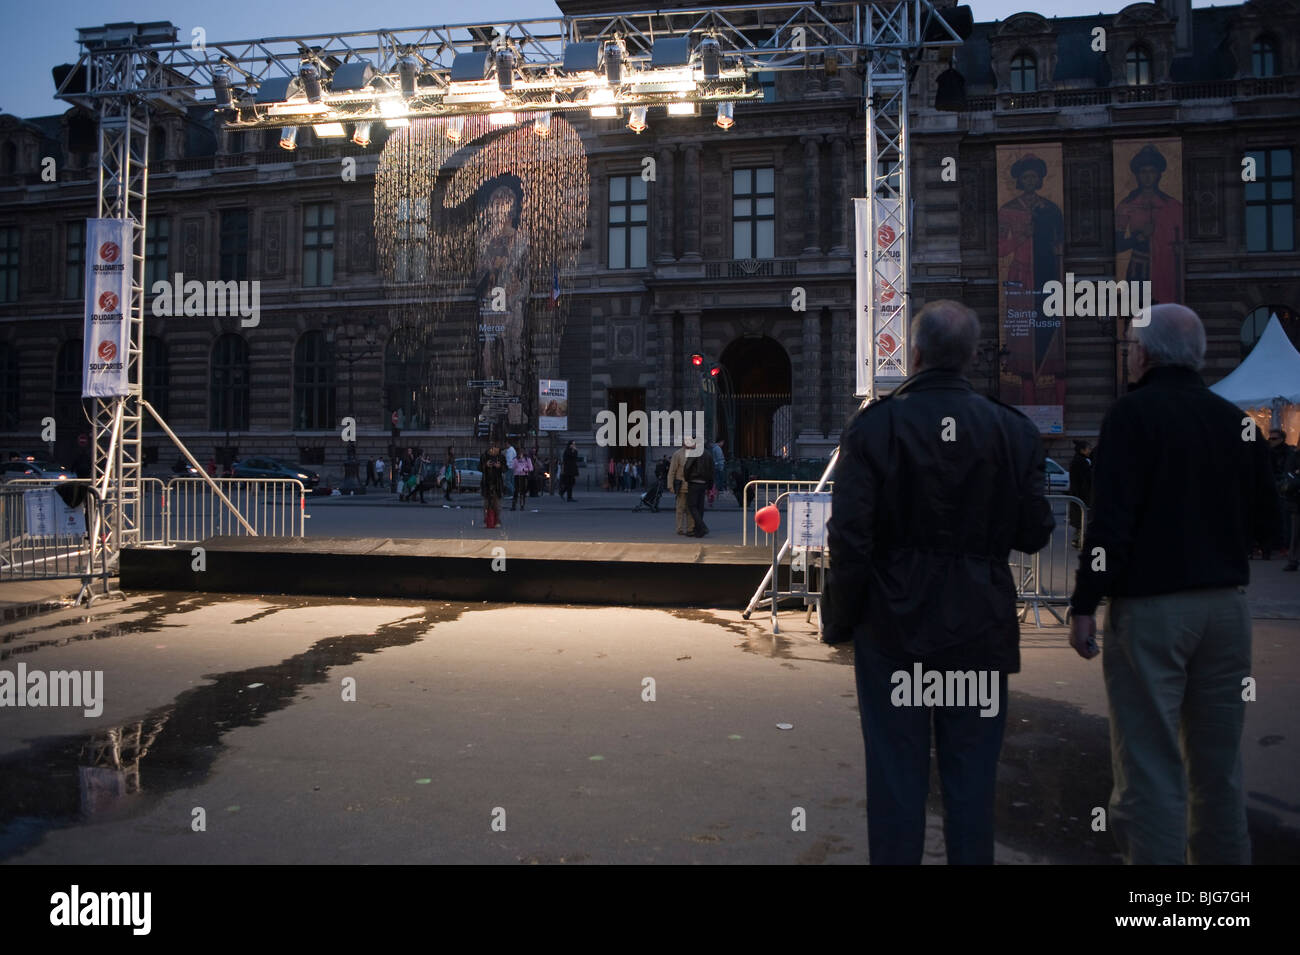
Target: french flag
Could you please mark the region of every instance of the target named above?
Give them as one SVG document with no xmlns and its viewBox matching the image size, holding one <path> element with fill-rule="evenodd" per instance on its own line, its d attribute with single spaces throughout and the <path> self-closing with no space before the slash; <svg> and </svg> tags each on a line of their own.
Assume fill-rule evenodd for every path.
<svg viewBox="0 0 1300 955">
<path fill-rule="evenodd" d="M 558 265 L 553 267 L 553 279 L 550 297 L 550 303 L 552 307 L 557 307 L 560 299 L 560 287 L 558 269 Z"/>
</svg>

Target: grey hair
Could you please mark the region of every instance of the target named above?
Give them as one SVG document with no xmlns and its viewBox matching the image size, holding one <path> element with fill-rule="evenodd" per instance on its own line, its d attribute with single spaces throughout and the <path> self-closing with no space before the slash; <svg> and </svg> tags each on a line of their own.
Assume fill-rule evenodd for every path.
<svg viewBox="0 0 1300 955">
<path fill-rule="evenodd" d="M 1194 311 L 1182 305 L 1170 303 L 1153 306 L 1150 310 L 1148 324 L 1141 326 L 1134 325 L 1138 341 L 1146 352 L 1149 366 L 1175 366 L 1199 370 L 1203 367 L 1206 348 L 1206 335 L 1203 323 Z"/>
<path fill-rule="evenodd" d="M 975 312 L 963 304 L 953 300 L 936 300 L 926 304 L 913 319 L 911 330 L 911 343 L 919 351 L 921 364 L 924 369 L 942 369 L 964 373 L 974 360 L 980 333 L 979 321 Z"/>
</svg>

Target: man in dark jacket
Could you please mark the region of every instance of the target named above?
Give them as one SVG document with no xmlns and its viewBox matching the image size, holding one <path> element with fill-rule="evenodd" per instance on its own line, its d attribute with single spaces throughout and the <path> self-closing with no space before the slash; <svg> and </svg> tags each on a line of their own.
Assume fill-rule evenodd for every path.
<svg viewBox="0 0 1300 955">
<path fill-rule="evenodd" d="M 1069 467 L 1069 494 L 1082 500 L 1085 507 L 1090 507 L 1092 499 L 1092 471 L 1091 448 L 1087 440 L 1076 440 L 1074 444 L 1075 452 Z M 1078 537 L 1084 515 L 1078 505 L 1071 503 L 1069 510 L 1069 523 L 1074 532 L 1072 542 L 1077 549 L 1082 544 Z"/>
<path fill-rule="evenodd" d="M 860 411 L 844 434 L 836 467 L 829 535 L 831 566 L 827 643 L 854 640 L 859 707 L 866 749 L 870 861 L 874 864 L 920 864 L 924 845 L 932 715 L 944 801 L 948 861 L 957 864 L 992 864 L 996 770 L 1006 718 L 1007 674 L 1019 671 L 1016 590 L 1008 562 L 1011 549 L 1034 553 L 1048 541 L 1055 524 L 1045 493 L 1044 451 L 1038 430 L 1023 413 L 977 394 L 964 374 L 975 355 L 980 326 L 974 312 L 955 301 L 935 301 L 923 307 L 911 326 L 911 377 L 892 394 Z"/>
<path fill-rule="evenodd" d="M 1097 655 L 1095 612 L 1102 597 L 1109 595 L 1103 669 L 1110 711 L 1113 785 L 1108 822 L 1126 862 L 1141 864 L 1246 863 L 1250 861 L 1240 745 L 1246 707 L 1244 681 L 1251 673 L 1251 621 L 1245 593 L 1252 540 L 1272 531 L 1277 521 L 1277 499 L 1265 440 L 1242 410 L 1207 389 L 1198 375 L 1206 348 L 1205 330 L 1195 311 L 1168 303 L 1151 309 L 1147 326 L 1129 330 L 1129 373 L 1136 386 L 1108 410 L 1099 437 L 1093 508 L 1071 600 L 1071 645 L 1087 660 Z"/>
<path fill-rule="evenodd" d="M 704 522 L 704 514 L 705 498 L 708 490 L 713 484 L 715 473 L 713 456 L 707 448 L 703 448 L 701 453 L 693 457 L 688 453 L 684 469 L 684 475 L 687 486 L 687 506 L 694 523 L 693 537 L 701 538 L 710 532 Z"/>
<path fill-rule="evenodd" d="M 562 482 L 560 493 L 563 499 L 573 502 L 573 488 L 576 483 L 579 471 L 579 456 L 575 441 L 570 441 L 563 454 L 562 467 Z"/>
</svg>

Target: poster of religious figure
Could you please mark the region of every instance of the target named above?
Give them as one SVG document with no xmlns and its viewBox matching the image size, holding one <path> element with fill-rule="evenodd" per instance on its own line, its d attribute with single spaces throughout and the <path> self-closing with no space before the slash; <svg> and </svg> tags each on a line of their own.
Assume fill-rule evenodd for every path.
<svg viewBox="0 0 1300 955">
<path fill-rule="evenodd" d="M 1149 140 L 1126 140 L 1113 142 L 1113 164 L 1115 212 L 1116 279 L 1129 281 L 1149 281 L 1152 304 L 1183 301 L 1184 223 L 1183 213 L 1182 146 L 1179 138 Z"/>
<path fill-rule="evenodd" d="M 419 368 L 421 398 L 432 411 L 433 426 L 502 438 L 537 429 L 537 380 L 557 376 L 559 346 L 569 305 L 559 277 L 575 268 L 586 226 L 589 180 L 586 154 L 577 132 L 561 117 L 554 117 L 542 136 L 529 118 L 498 126 L 485 115 L 416 121 L 392 132 L 381 156 L 375 186 L 375 229 L 379 259 L 392 296 L 390 358 Z"/>
<path fill-rule="evenodd" d="M 1008 351 L 1000 376 L 1000 399 L 1020 408 L 1036 422 L 1043 433 L 1062 433 L 1065 396 L 1065 335 L 1062 318 L 1045 315 L 1046 283 L 1063 281 L 1063 256 L 1064 234 L 1062 155 L 1060 143 L 998 146 L 997 161 L 999 321 L 1001 341 Z"/>
</svg>

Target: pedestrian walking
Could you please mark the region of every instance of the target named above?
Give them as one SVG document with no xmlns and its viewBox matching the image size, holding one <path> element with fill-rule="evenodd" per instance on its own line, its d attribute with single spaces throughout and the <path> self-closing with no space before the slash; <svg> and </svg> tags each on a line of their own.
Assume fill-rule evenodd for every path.
<svg viewBox="0 0 1300 955">
<path fill-rule="evenodd" d="M 616 467 L 614 456 L 611 454 L 608 461 L 607 474 L 607 491 L 612 491 L 615 489 L 616 477 L 615 475 Z"/>
<path fill-rule="evenodd" d="M 384 479 L 385 469 L 385 462 L 381 454 L 374 462 L 374 467 L 376 478 L 376 485 L 382 487 Z"/>
<path fill-rule="evenodd" d="M 561 495 L 567 494 L 566 501 L 574 502 L 573 493 L 573 488 L 576 483 L 579 471 L 578 452 L 575 441 L 570 441 L 563 455 L 563 485 L 561 489 Z"/>
<path fill-rule="evenodd" d="M 484 503 L 485 523 L 488 528 L 502 527 L 501 514 L 501 500 L 504 489 L 504 457 L 494 442 L 480 458 L 481 484 L 481 494 Z"/>
<path fill-rule="evenodd" d="M 451 493 L 458 483 L 458 472 L 455 466 L 454 447 L 448 446 L 445 456 L 442 475 L 445 500 L 449 505 L 452 501 Z"/>
<path fill-rule="evenodd" d="M 974 311 L 953 300 L 929 302 L 914 318 L 910 332 L 911 376 L 892 393 L 859 411 L 843 434 L 837 462 L 829 528 L 830 561 L 828 643 L 855 642 L 855 674 L 866 757 L 869 858 L 872 864 L 920 864 L 924 848 L 932 739 L 936 750 L 944 803 L 944 831 L 949 864 L 993 864 L 996 772 L 1007 714 L 1007 674 L 1019 671 L 1019 627 L 1009 555 L 1012 548 L 1033 554 L 1048 542 L 1055 523 L 1045 493 L 1045 456 L 1037 427 L 1019 411 L 976 393 L 966 375 L 976 353 L 980 324 Z M 940 688 L 954 686 L 953 674 L 964 674 L 970 693 L 932 694 L 933 680 L 922 674 L 937 674 Z"/>
<path fill-rule="evenodd" d="M 514 464 L 518 454 L 512 442 L 507 440 L 504 452 L 505 468 L 504 472 L 505 490 L 506 495 L 512 497 L 512 508 L 513 510 L 514 487 Z"/>
<path fill-rule="evenodd" d="M 1241 409 L 1208 390 L 1198 373 L 1206 350 L 1205 330 L 1196 312 L 1177 304 L 1152 307 L 1147 325 L 1129 329 L 1128 370 L 1135 387 L 1111 406 L 1101 426 L 1094 472 L 1094 503 L 1071 599 L 1070 645 L 1086 660 L 1097 656 L 1095 609 L 1108 595 L 1102 666 L 1109 707 L 1113 787 L 1106 821 L 1126 862 L 1135 864 L 1249 864 L 1251 854 L 1243 786 L 1241 740 L 1246 709 L 1243 687 L 1251 671 L 1251 618 L 1246 596 L 1252 541 L 1272 532 L 1277 523 L 1277 499 L 1266 442 L 1244 437 Z"/>
<path fill-rule="evenodd" d="M 374 484 L 376 475 L 374 459 L 366 458 L 366 471 L 365 486 L 368 487 Z"/>
<path fill-rule="evenodd" d="M 706 536 L 710 531 L 704 521 L 705 498 L 708 490 L 712 485 L 714 476 L 712 455 L 702 448 L 701 453 L 693 457 L 688 454 L 684 469 L 684 474 L 688 489 L 687 505 L 690 511 L 694 527 L 692 536 L 699 538 Z"/>
<path fill-rule="evenodd" d="M 516 505 L 520 511 L 526 509 L 529 483 L 529 479 L 532 473 L 532 463 L 526 454 L 518 453 L 512 464 L 513 488 L 511 510 L 516 510 Z"/>
<path fill-rule="evenodd" d="M 724 490 L 725 484 L 726 464 L 721 439 L 710 443 L 708 450 L 712 456 L 715 478 L 709 492 L 709 505 L 714 506 L 719 493 Z"/>
<path fill-rule="evenodd" d="M 686 455 L 693 446 L 693 439 L 687 438 L 681 447 L 676 450 L 671 458 L 667 478 L 667 487 L 675 496 L 675 515 L 676 533 L 680 535 L 693 535 L 695 526 L 694 519 L 688 508 L 688 488 L 685 478 Z"/>
<path fill-rule="evenodd" d="M 1283 566 L 1283 571 L 1294 572 L 1300 569 L 1300 447 L 1289 446 L 1289 451 L 1279 489 L 1289 522 L 1289 533 L 1288 562 Z"/>
<path fill-rule="evenodd" d="M 1077 549 L 1081 548 L 1080 530 L 1084 516 L 1083 509 L 1091 507 L 1092 495 L 1092 471 L 1091 446 L 1087 440 L 1076 440 L 1074 444 L 1075 452 L 1069 468 L 1069 494 L 1083 501 L 1083 508 L 1071 501 L 1069 508 L 1069 524 L 1072 529 L 1072 545 Z"/>
</svg>

